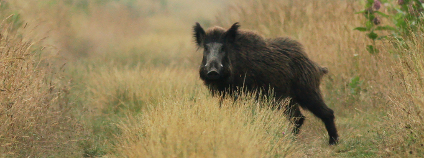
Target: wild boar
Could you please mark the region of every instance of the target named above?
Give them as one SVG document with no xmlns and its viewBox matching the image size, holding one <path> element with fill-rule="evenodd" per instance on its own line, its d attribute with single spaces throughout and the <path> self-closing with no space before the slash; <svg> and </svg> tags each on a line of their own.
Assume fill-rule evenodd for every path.
<svg viewBox="0 0 424 158">
<path fill-rule="evenodd" d="M 237 91 L 244 90 L 251 92 L 262 91 L 264 95 L 271 95 L 270 90 L 277 101 L 290 97 L 292 102 L 285 108 L 285 113 L 294 125 L 293 133 L 297 134 L 305 119 L 300 111 L 299 106 L 310 111 L 324 122 L 329 136 L 329 144 L 333 145 L 338 142 L 338 135 L 334 120 L 335 118 L 333 110 L 326 105 L 323 99 L 319 86 L 323 75 L 328 72 L 327 68 L 320 67 L 314 62 L 309 59 L 302 46 L 299 42 L 286 37 L 272 38 L 265 38 L 257 33 L 247 30 L 239 30 L 240 25 L 237 23 L 233 24 L 228 30 L 216 26 L 205 31 L 198 22 L 193 28 L 195 42 L 198 48 L 203 50 L 203 59 L 199 70 L 200 76 L 213 95 L 219 95 L 223 97 L 226 95 L 235 96 Z"/>
</svg>

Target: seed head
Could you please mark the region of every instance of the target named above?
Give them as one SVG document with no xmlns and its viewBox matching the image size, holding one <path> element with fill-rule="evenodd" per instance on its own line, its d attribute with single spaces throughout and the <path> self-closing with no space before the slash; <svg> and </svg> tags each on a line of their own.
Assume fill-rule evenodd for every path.
<svg viewBox="0 0 424 158">
<path fill-rule="evenodd" d="M 379 0 L 375 0 L 373 6 L 373 7 L 375 10 L 379 10 L 381 6 L 381 2 Z"/>
<path fill-rule="evenodd" d="M 375 25 L 379 25 L 381 22 L 379 18 L 377 17 L 376 16 L 373 20 L 373 22 Z"/>
</svg>

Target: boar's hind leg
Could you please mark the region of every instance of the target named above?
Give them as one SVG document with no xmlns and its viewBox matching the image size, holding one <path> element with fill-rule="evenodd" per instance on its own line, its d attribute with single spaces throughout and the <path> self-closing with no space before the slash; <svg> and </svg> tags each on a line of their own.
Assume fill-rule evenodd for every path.
<svg viewBox="0 0 424 158">
<path fill-rule="evenodd" d="M 300 127 L 303 125 L 305 118 L 302 114 L 300 110 L 299 105 L 293 100 L 291 100 L 289 104 L 285 107 L 284 112 L 286 116 L 287 116 L 290 121 L 290 122 L 294 124 L 293 133 L 298 135 Z"/>
<path fill-rule="evenodd" d="M 297 92 L 295 97 L 294 97 L 297 102 L 304 108 L 309 110 L 310 111 L 316 116 L 321 119 L 324 123 L 330 138 L 329 139 L 329 144 L 332 145 L 336 144 L 338 141 L 338 135 L 334 120 L 334 113 L 332 109 L 328 108 L 326 104 L 324 102 L 319 89 L 313 90 L 312 90 L 308 88 L 300 88 L 295 91 Z"/>
</svg>

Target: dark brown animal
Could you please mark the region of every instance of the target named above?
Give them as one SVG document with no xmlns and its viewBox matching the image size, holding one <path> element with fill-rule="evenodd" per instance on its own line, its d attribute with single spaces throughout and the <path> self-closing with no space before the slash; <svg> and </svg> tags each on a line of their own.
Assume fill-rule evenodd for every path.
<svg viewBox="0 0 424 158">
<path fill-rule="evenodd" d="M 324 122 L 329 135 L 329 144 L 336 144 L 338 140 L 338 135 L 334 121 L 334 116 L 333 112 L 324 102 L 319 87 L 322 76 L 328 72 L 327 68 L 322 68 L 308 58 L 303 49 L 302 45 L 296 41 L 286 38 L 280 38 L 266 39 L 256 33 L 238 29 L 240 25 L 237 23 L 233 24 L 230 29 L 226 30 L 220 27 L 213 27 L 205 31 L 198 22 L 194 27 L 194 35 L 195 41 L 199 49 L 203 49 L 203 59 L 200 68 L 200 77 L 211 91 L 213 95 L 219 94 L 223 97 L 228 94 L 234 97 L 238 90 L 243 89 L 250 92 L 260 91 L 265 92 L 273 91 L 273 95 L 278 102 L 287 97 L 291 97 L 291 103 L 285 108 L 285 112 L 295 126 L 293 132 L 297 134 L 305 119 L 300 111 L 299 106 L 310 111 Z M 270 93 L 265 93 L 265 95 L 270 95 Z"/>
</svg>

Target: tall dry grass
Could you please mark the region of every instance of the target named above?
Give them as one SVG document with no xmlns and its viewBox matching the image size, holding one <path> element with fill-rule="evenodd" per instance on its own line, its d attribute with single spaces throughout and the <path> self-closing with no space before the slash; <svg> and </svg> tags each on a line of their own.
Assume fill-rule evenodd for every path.
<svg viewBox="0 0 424 158">
<path fill-rule="evenodd" d="M 420 131 L 424 131 L 424 120 L 422 115 L 424 111 L 424 104 L 423 100 L 424 96 L 424 87 L 423 83 L 424 79 L 423 75 L 424 71 L 424 58 L 423 54 L 424 38 L 424 26 L 420 26 L 418 31 L 411 32 L 411 36 L 405 38 L 405 41 L 392 40 L 394 45 L 385 48 L 388 51 L 397 55 L 397 60 L 393 63 L 392 70 L 387 74 L 387 78 L 390 78 L 392 82 L 385 87 L 385 92 L 387 99 L 393 104 L 389 109 L 388 115 L 390 119 L 395 121 L 392 123 L 388 123 L 388 125 L 396 129 L 399 136 L 390 138 L 398 143 L 395 147 L 401 150 L 405 150 L 407 152 L 396 156 L 422 155 L 424 152 L 423 143 L 424 145 L 424 134 Z"/>
<path fill-rule="evenodd" d="M 58 82 L 58 76 L 53 73 L 53 68 L 47 66 L 48 60 L 42 59 L 40 53 L 47 52 L 48 49 L 43 50 L 38 46 L 39 42 L 23 34 L 27 28 L 14 28 L 13 23 L 7 23 L 8 19 L 4 19 L 0 26 L 0 105 L 0 157 L 38 157 L 68 155 L 79 155 L 78 146 L 76 142 L 80 133 L 75 131 L 81 128 L 70 113 L 70 108 L 66 98 L 68 94 L 68 88 L 66 84 Z"/>
<path fill-rule="evenodd" d="M 423 141 L 422 102 L 423 44 L 422 32 L 416 32 L 416 37 L 408 39 L 402 47 L 395 46 L 396 41 L 383 41 L 378 44 L 379 54 L 371 55 L 364 48 L 369 42 L 364 34 L 352 30 L 363 22 L 362 16 L 353 14 L 361 9 L 360 1 L 341 1 L 329 0 L 315 1 L 263 0 L 237 1 L 228 8 L 223 6 L 223 2 L 209 2 L 189 0 L 141 1 L 103 1 L 99 3 L 93 1 L 75 0 L 66 2 L 58 1 L 18 1 L 9 1 L 22 14 L 24 19 L 31 22 L 44 21 L 36 29 L 39 35 L 50 35 L 43 43 L 55 46 L 66 59 L 58 63 L 66 62 L 63 83 L 70 81 L 71 88 L 66 98 L 72 106 L 72 112 L 83 125 L 83 129 L 75 130 L 84 133 L 78 142 L 80 148 L 64 145 L 59 149 L 58 155 L 64 155 L 72 149 L 80 156 L 141 157 L 389 157 L 417 157 L 423 154 L 422 147 Z M 330 72 L 324 79 L 322 87 L 326 102 L 335 112 L 337 126 L 342 137 L 338 146 L 327 146 L 327 134 L 320 120 L 304 110 L 307 120 L 296 138 L 289 132 L 291 126 L 281 112 L 270 109 L 267 102 L 258 102 L 246 96 L 234 103 L 229 99 L 225 100 L 223 108 L 218 108 L 218 99 L 211 96 L 198 77 L 197 66 L 201 59 L 201 52 L 197 52 L 192 40 L 191 29 L 195 21 L 201 22 L 202 26 L 218 25 L 228 27 L 235 22 L 240 22 L 242 28 L 255 30 L 267 37 L 289 36 L 301 42 L 310 58 L 321 65 L 329 68 Z M 22 152 L 43 153 L 46 148 L 38 144 L 31 148 L 22 148 Z M 39 90 L 49 87 L 40 83 Z M 28 129 L 35 130 L 35 124 L 31 124 Z M 51 125 L 52 133 L 59 130 Z M 18 131 L 25 131 L 25 126 L 21 126 Z M 56 134 L 45 134 L 55 139 Z M 62 142 L 74 142 L 64 138 Z M 46 99 L 52 102 L 59 101 L 54 99 Z M 58 119 L 50 118 L 51 123 Z"/>
<path fill-rule="evenodd" d="M 281 112 L 277 112 L 265 107 L 261 108 L 252 100 L 241 101 L 233 106 L 230 100 L 225 101 L 226 108 L 218 109 L 218 99 L 212 99 L 205 88 L 201 88 L 201 84 L 196 76 L 195 70 L 168 68 L 150 68 L 138 67 L 134 69 L 109 70 L 95 71 L 87 75 L 86 80 L 90 82 L 87 87 L 93 95 L 98 97 L 91 105 L 104 106 L 96 108 L 111 111 L 120 111 L 123 115 L 117 123 L 120 131 L 116 139 L 114 155 L 120 157 L 171 157 L 175 156 L 182 157 L 194 156 L 199 157 L 245 156 L 250 157 L 277 156 L 292 155 L 294 147 L 288 145 L 292 139 L 289 134 L 290 128 Z M 182 71 L 187 71 L 182 75 Z"/>
</svg>

